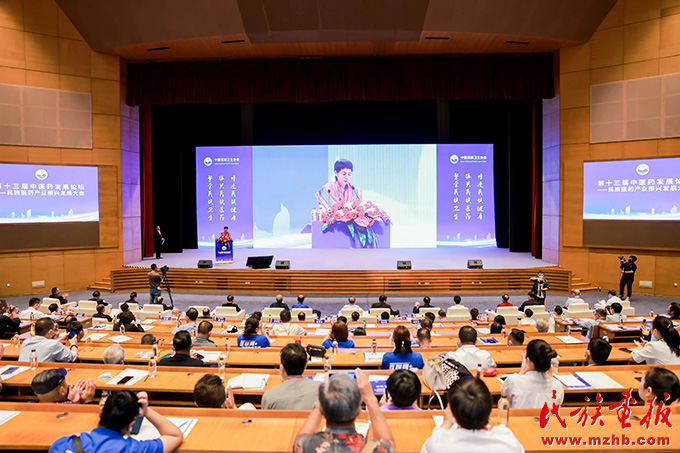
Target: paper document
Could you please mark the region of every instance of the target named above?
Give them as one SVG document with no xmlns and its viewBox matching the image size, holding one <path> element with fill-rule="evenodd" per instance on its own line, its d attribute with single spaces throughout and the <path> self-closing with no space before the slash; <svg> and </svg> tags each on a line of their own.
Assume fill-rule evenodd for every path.
<svg viewBox="0 0 680 453">
<path fill-rule="evenodd" d="M 20 411 L 0 411 L 0 425 L 1 425 L 8 421 L 17 415 L 20 414 Z"/>
<path fill-rule="evenodd" d="M 102 339 L 108 336 L 108 334 L 106 333 L 93 333 L 84 338 L 85 342 L 86 341 L 89 339 L 91 339 L 93 341 L 97 341 Z"/>
<path fill-rule="evenodd" d="M 206 362 L 216 362 L 220 359 L 219 358 L 222 353 L 221 351 L 213 351 L 197 350 L 197 353 L 202 355 L 203 357 L 203 361 Z"/>
<path fill-rule="evenodd" d="M 116 343 L 120 343 L 132 340 L 134 338 L 123 335 L 119 335 L 117 336 L 113 336 L 108 338 L 108 340 L 109 340 Z"/>
<path fill-rule="evenodd" d="M 322 328 L 317 328 L 314 333 L 313 335 L 318 336 L 325 336 L 329 334 L 331 330 L 332 329 Z"/>
<path fill-rule="evenodd" d="M 593 387 L 589 383 L 582 379 L 578 376 L 574 374 L 559 374 L 553 376 L 558 380 L 565 386 L 569 389 L 578 389 L 589 388 Z"/>
<path fill-rule="evenodd" d="M 129 368 L 126 368 L 107 382 L 106 381 L 106 385 L 122 385 L 131 386 L 139 382 L 140 380 L 148 375 L 148 371 Z M 131 379 L 126 379 L 129 377 Z"/>
<path fill-rule="evenodd" d="M 267 383 L 268 379 L 270 375 L 266 374 L 244 373 L 233 378 L 229 379 L 227 384 L 233 389 L 258 390 L 263 390 Z"/>
<path fill-rule="evenodd" d="M 384 353 L 378 352 L 374 353 L 364 353 L 364 361 L 367 363 L 381 363 L 383 358 Z"/>
<path fill-rule="evenodd" d="M 477 327 L 475 330 L 479 333 L 477 334 L 489 335 L 490 333 L 490 329 L 488 328 L 483 328 Z"/>
<path fill-rule="evenodd" d="M 145 418 L 144 418 L 138 434 L 131 436 L 137 440 L 151 440 L 160 438 L 160 434 L 156 428 Z M 182 432 L 185 439 L 199 420 L 195 418 L 174 418 L 168 417 L 168 420 L 177 426 Z"/>
<path fill-rule="evenodd" d="M 623 386 L 609 376 L 602 372 L 577 372 L 575 374 L 588 383 L 592 387 L 596 389 L 611 388 L 623 388 Z"/>
<path fill-rule="evenodd" d="M 25 371 L 31 369 L 27 366 L 7 365 L 0 368 L 0 380 L 6 380 L 19 374 Z"/>
<path fill-rule="evenodd" d="M 151 318 L 148 318 L 141 322 L 141 324 L 151 324 L 155 323 L 156 320 Z"/>
<path fill-rule="evenodd" d="M 323 362 L 323 357 L 312 356 L 311 358 L 310 356 L 310 363 L 319 363 Z"/>
<path fill-rule="evenodd" d="M 571 336 L 557 336 L 555 337 L 564 343 L 569 344 L 581 344 L 582 342 L 581 340 L 575 337 Z"/>
<path fill-rule="evenodd" d="M 144 325 L 143 328 L 145 332 L 150 330 L 156 327 L 155 325 Z"/>
</svg>

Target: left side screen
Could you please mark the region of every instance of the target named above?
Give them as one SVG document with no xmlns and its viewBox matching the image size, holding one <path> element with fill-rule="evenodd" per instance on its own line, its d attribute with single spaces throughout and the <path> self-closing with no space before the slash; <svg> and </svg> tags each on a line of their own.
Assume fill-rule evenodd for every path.
<svg viewBox="0 0 680 453">
<path fill-rule="evenodd" d="M 252 174 L 252 147 L 248 146 L 234 147 L 196 147 L 196 190 L 198 247 L 214 247 L 216 238 L 220 235 L 224 227 L 228 226 L 236 247 L 253 247 L 253 222 L 252 203 L 253 197 Z"/>
</svg>

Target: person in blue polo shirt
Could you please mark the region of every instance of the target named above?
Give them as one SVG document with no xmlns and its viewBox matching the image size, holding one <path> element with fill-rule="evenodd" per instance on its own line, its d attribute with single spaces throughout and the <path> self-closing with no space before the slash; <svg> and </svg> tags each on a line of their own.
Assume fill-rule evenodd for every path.
<svg viewBox="0 0 680 453">
<path fill-rule="evenodd" d="M 254 317 L 246 319 L 246 322 L 243 334 L 238 337 L 237 340 L 238 347 L 251 348 L 262 348 L 271 346 L 267 336 L 257 333 L 260 331 L 259 320 Z"/>
<path fill-rule="evenodd" d="M 410 333 L 406 327 L 400 325 L 395 328 L 392 337 L 395 346 L 395 350 L 384 354 L 382 360 L 381 369 L 389 369 L 391 370 L 417 368 L 422 369 L 424 365 L 423 357 L 420 353 L 412 351 L 411 346 Z"/>
<path fill-rule="evenodd" d="M 356 348 L 353 340 L 348 339 L 349 335 L 348 329 L 346 323 L 339 321 L 332 326 L 329 338 L 324 341 L 322 345 L 328 349 L 332 348 L 332 345 L 334 340 L 338 342 L 338 348 Z"/>
<path fill-rule="evenodd" d="M 73 451 L 79 451 L 75 444 L 79 442 L 82 446 L 82 451 L 89 453 L 95 452 L 100 453 L 140 452 L 159 453 L 173 451 L 179 447 L 183 440 L 183 434 L 173 423 L 148 406 L 148 396 L 146 392 L 140 392 L 136 394 L 126 390 L 112 392 L 106 400 L 100 412 L 100 420 L 97 428 L 88 433 L 66 436 L 56 440 L 49 449 L 50 453 Z M 145 417 L 159 432 L 160 438 L 156 439 L 139 441 L 125 436 L 129 434 L 131 428 L 138 416 Z"/>
</svg>

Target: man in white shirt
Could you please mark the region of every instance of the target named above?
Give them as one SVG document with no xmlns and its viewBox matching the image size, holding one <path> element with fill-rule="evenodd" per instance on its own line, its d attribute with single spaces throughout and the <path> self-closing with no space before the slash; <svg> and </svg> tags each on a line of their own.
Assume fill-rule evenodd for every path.
<svg viewBox="0 0 680 453">
<path fill-rule="evenodd" d="M 533 314 L 533 310 L 529 309 L 531 308 L 525 308 L 524 313 L 525 317 L 521 319 L 520 324 L 523 325 L 527 325 L 535 328 L 536 324 L 535 320 L 533 319 L 532 318 Z"/>
<path fill-rule="evenodd" d="M 587 337 L 592 339 L 592 332 L 593 326 L 598 324 L 602 322 L 607 318 L 607 314 L 605 310 L 601 308 L 599 308 L 594 311 L 594 315 L 593 319 L 587 319 L 583 320 L 579 319 L 574 320 L 574 324 L 577 326 L 588 329 Z"/>
<path fill-rule="evenodd" d="M 488 351 L 482 350 L 476 347 L 477 333 L 473 327 L 469 326 L 464 326 L 459 330 L 458 341 L 458 350 L 447 353 L 447 357 L 457 361 L 464 365 L 472 372 L 477 369 L 478 364 L 481 364 L 483 368 L 495 367 L 495 363 Z"/>
<path fill-rule="evenodd" d="M 358 305 L 357 306 L 355 297 L 349 297 L 348 300 L 348 304 L 342 307 L 340 311 L 338 312 L 338 316 L 341 316 L 343 310 L 353 310 L 358 312 L 362 315 L 366 314 L 365 313 L 363 309 Z"/>
<path fill-rule="evenodd" d="M 188 320 L 185 324 L 175 327 L 172 332 L 173 334 L 182 331 L 186 331 L 191 333 L 193 330 L 198 328 L 198 324 L 197 322 L 198 316 L 198 312 L 195 308 L 191 308 L 186 312 L 186 316 Z"/>
<path fill-rule="evenodd" d="M 37 357 L 39 362 L 75 362 L 78 355 L 78 334 L 68 339 L 68 346 L 66 346 L 56 339 L 58 333 L 53 320 L 47 316 L 35 322 L 35 336 L 24 341 L 21 347 L 18 360 L 24 362 L 30 361 L 31 350 L 36 349 Z"/>
<path fill-rule="evenodd" d="M 626 316 L 622 314 L 623 307 L 620 302 L 615 302 L 610 305 L 609 314 L 606 318 L 606 322 L 618 322 L 622 321 L 625 322 L 627 318 Z"/>
<path fill-rule="evenodd" d="M 598 302 L 595 304 L 595 308 L 606 308 L 606 306 L 610 305 L 616 302 L 618 302 L 619 303 L 623 301 L 617 296 L 616 295 L 616 290 L 609 290 L 608 293 L 608 298 L 606 302 L 602 300 Z"/>
<path fill-rule="evenodd" d="M 422 446 L 421 453 L 446 453 L 450 452 L 483 453 L 491 452 L 520 453 L 524 452 L 524 448 L 507 426 L 501 425 L 489 427 L 489 418 L 492 406 L 492 399 L 488 387 L 481 379 L 459 379 L 453 383 L 452 387 L 447 393 L 448 405 L 444 412 L 444 420 L 441 426 L 433 429 L 432 434 Z"/>
<path fill-rule="evenodd" d="M 572 292 L 573 296 L 567 299 L 565 303 L 565 308 L 569 308 L 570 304 L 575 303 L 585 303 L 583 299 L 581 297 L 581 293 L 579 289 L 573 289 Z"/>
<path fill-rule="evenodd" d="M 273 324 L 271 335 L 280 336 L 301 336 L 306 335 L 306 332 L 301 326 L 291 323 L 291 312 L 288 310 L 281 310 L 280 317 L 281 323 Z"/>
<path fill-rule="evenodd" d="M 46 314 L 41 312 L 39 309 L 41 305 L 41 299 L 34 297 L 29 300 L 29 308 L 20 312 L 19 315 L 21 319 L 38 319 L 43 318 L 49 316 Z"/>
</svg>

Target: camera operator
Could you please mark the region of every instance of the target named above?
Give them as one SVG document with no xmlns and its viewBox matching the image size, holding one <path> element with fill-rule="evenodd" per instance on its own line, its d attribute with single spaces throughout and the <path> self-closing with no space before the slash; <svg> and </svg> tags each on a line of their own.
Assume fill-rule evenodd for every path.
<svg viewBox="0 0 680 453">
<path fill-rule="evenodd" d="M 158 273 L 156 264 L 151 264 L 151 270 L 148 274 L 150 301 L 151 304 L 157 303 L 157 299 L 162 295 L 161 287 L 162 278 L 160 274 Z"/>
<path fill-rule="evenodd" d="M 620 268 L 622 273 L 620 283 L 620 298 L 623 300 L 631 298 L 632 292 L 632 285 L 634 280 L 634 276 L 637 269 L 636 262 L 638 257 L 631 255 L 626 262 L 624 256 L 619 256 L 620 264 Z M 624 288 L 627 287 L 627 296 L 628 297 L 624 298 Z"/>
</svg>

